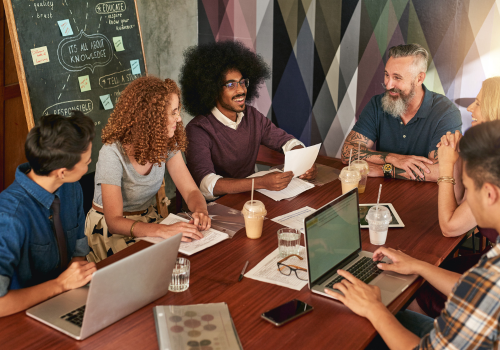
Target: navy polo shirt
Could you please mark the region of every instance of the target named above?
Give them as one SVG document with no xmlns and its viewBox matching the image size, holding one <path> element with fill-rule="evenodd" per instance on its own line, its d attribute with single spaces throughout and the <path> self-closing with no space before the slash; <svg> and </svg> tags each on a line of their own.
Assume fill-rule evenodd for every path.
<svg viewBox="0 0 500 350">
<path fill-rule="evenodd" d="M 377 151 L 394 153 L 404 155 L 412 155 L 428 157 L 430 152 L 436 150 L 436 146 L 444 134 L 449 131 L 453 133 L 457 130 L 461 131 L 462 124 L 461 115 L 458 109 L 446 96 L 432 92 L 422 85 L 425 93 L 423 101 L 415 116 L 405 125 L 400 117 L 396 118 L 383 111 L 381 100 L 384 94 L 374 96 L 365 107 L 352 130 L 375 142 Z"/>
</svg>

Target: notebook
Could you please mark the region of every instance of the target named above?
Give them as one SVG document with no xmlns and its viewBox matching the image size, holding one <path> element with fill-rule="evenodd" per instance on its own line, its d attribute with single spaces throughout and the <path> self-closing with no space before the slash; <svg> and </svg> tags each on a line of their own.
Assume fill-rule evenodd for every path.
<svg viewBox="0 0 500 350">
<path fill-rule="evenodd" d="M 327 288 L 337 293 L 342 293 L 332 288 L 333 284 L 342 279 L 336 272 L 338 269 L 351 270 L 367 283 L 381 287 L 382 301 L 386 306 L 403 292 L 419 275 L 403 275 L 378 269 L 372 259 L 373 253 L 361 250 L 361 236 L 357 187 L 343 195 L 335 199 L 304 219 L 305 231 L 306 252 L 308 268 L 308 286 L 312 292 L 336 299 L 325 293 L 323 289 Z M 382 262 L 391 263 L 388 258 L 384 258 Z"/>
</svg>

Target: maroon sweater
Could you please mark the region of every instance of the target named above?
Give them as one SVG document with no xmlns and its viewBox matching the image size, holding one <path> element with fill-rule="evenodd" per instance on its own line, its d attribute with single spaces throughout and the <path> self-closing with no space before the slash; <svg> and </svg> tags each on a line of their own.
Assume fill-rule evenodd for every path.
<svg viewBox="0 0 500 350">
<path fill-rule="evenodd" d="M 276 126 L 268 119 L 253 107 L 247 105 L 241 122 L 236 130 L 226 126 L 217 120 L 213 114 L 196 116 L 187 126 L 186 130 L 188 145 L 186 152 L 187 166 L 197 185 L 199 186 L 204 177 L 211 173 L 230 178 L 244 178 L 254 173 L 254 168 L 260 145 L 264 145 L 276 151 L 282 152 L 281 147 L 287 142 L 294 137 Z"/>
</svg>

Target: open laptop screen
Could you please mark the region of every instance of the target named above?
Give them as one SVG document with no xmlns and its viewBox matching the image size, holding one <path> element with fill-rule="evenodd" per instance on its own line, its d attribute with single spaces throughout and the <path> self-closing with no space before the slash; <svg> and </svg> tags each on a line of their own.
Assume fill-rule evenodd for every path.
<svg viewBox="0 0 500 350">
<path fill-rule="evenodd" d="M 352 191 L 341 199 L 333 202 L 306 219 L 307 240 L 307 244 L 310 274 L 310 281 L 313 282 L 346 258 L 357 251 L 361 249 L 358 209 L 357 191 Z"/>
</svg>

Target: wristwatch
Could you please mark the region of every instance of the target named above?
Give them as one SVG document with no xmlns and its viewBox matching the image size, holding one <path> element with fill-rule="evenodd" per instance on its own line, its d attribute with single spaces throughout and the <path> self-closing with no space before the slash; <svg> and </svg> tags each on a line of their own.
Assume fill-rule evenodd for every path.
<svg viewBox="0 0 500 350">
<path fill-rule="evenodd" d="M 384 177 L 387 178 L 392 178 L 393 166 L 391 163 L 386 163 L 383 165 L 383 169 Z"/>
</svg>

